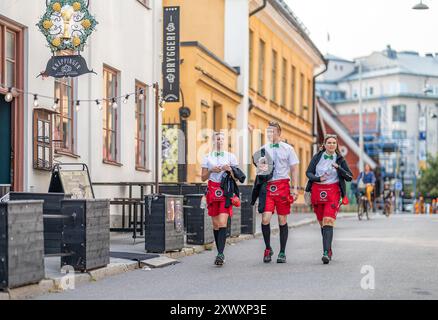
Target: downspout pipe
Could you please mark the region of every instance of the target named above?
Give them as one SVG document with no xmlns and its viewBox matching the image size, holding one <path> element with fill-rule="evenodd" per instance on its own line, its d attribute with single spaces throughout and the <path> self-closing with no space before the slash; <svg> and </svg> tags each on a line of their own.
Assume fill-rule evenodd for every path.
<svg viewBox="0 0 438 320">
<path fill-rule="evenodd" d="M 316 116 L 316 78 L 327 71 L 328 69 L 328 60 L 324 58 L 323 57 L 324 65 L 324 70 L 323 70 L 319 73 L 313 76 L 313 97 L 312 102 L 313 106 L 312 119 L 313 126 L 312 129 L 312 133 L 314 140 L 314 145 L 318 142 L 316 141 L 317 135 L 317 131 Z"/>
<path fill-rule="evenodd" d="M 258 12 L 262 10 L 266 7 L 267 3 L 267 0 L 263 0 L 263 4 L 262 5 L 251 12 L 250 11 L 249 17 L 250 17 Z"/>
</svg>

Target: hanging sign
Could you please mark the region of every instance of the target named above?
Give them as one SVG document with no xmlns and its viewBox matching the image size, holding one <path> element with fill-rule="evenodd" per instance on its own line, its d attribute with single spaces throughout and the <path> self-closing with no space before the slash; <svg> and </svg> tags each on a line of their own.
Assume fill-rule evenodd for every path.
<svg viewBox="0 0 438 320">
<path fill-rule="evenodd" d="M 46 70 L 39 75 L 47 76 L 51 76 L 56 78 L 71 77 L 76 77 L 88 73 L 93 73 L 97 74 L 92 70 L 89 70 L 85 60 L 82 56 L 78 55 L 73 55 L 69 56 L 54 56 L 48 61 Z"/>
<path fill-rule="evenodd" d="M 83 58 L 79 56 L 79 52 L 83 51 L 88 38 L 94 30 L 98 23 L 88 10 L 89 0 L 46 0 L 46 12 L 41 18 L 37 25 L 39 29 L 44 36 L 54 56 L 49 60 L 47 70 L 41 74 L 57 77 L 62 77 L 61 73 L 65 76 L 74 77 L 91 72 L 88 68 Z M 61 53 L 66 50 L 78 53 L 75 59 L 72 55 L 66 56 Z"/>
<path fill-rule="evenodd" d="M 163 98 L 165 102 L 179 102 L 180 96 L 180 21 L 180 7 L 164 7 L 164 17 L 163 50 Z"/>
</svg>

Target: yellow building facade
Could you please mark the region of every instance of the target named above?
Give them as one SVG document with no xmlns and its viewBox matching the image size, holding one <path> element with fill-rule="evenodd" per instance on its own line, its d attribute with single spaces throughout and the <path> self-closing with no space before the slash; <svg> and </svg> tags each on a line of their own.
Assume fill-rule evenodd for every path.
<svg viewBox="0 0 438 320">
<path fill-rule="evenodd" d="M 293 146 L 300 161 L 299 187 L 304 187 L 307 180 L 305 173 L 306 168 L 312 157 L 313 133 L 313 111 L 314 77 L 316 69 L 324 65 L 324 58 L 305 33 L 302 27 L 294 18 L 283 5 L 275 0 L 269 0 L 267 6 L 250 18 L 249 31 L 249 74 L 249 95 L 250 99 L 249 124 L 251 154 L 267 142 L 265 130 L 269 121 L 278 121 L 282 128 L 282 139 Z M 254 178 L 255 174 L 253 166 L 249 177 Z M 299 197 L 301 203 L 303 198 Z"/>
<path fill-rule="evenodd" d="M 163 6 L 180 6 L 181 47 L 180 56 L 181 60 L 180 79 L 182 96 L 179 103 L 166 103 L 163 115 L 163 127 L 174 125 L 181 128 L 182 123 L 179 110 L 183 105 L 190 109 L 190 115 L 183 126 L 185 128 L 186 141 L 179 139 L 177 144 L 179 149 L 186 147 L 186 174 L 175 174 L 176 170 L 185 170 L 183 166 L 176 167 L 163 165 L 162 179 L 166 182 L 201 182 L 201 163 L 203 156 L 211 150 L 212 144 L 211 135 L 213 131 L 233 132 L 236 127 L 237 109 L 242 99 L 242 95 L 237 91 L 239 72 L 224 61 L 224 42 L 225 0 L 163 0 Z M 227 142 L 229 151 L 233 152 L 236 143 L 234 138 L 230 138 Z"/>
</svg>

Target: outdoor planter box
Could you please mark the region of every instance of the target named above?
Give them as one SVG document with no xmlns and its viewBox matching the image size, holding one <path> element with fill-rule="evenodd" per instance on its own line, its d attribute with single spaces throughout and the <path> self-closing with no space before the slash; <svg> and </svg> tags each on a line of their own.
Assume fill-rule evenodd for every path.
<svg viewBox="0 0 438 320">
<path fill-rule="evenodd" d="M 186 200 L 184 208 L 185 215 L 183 216 L 188 220 L 186 221 L 187 227 L 187 244 L 202 245 L 214 242 L 213 228 L 211 219 L 208 215 L 208 208 L 203 209 L 200 207 L 203 194 L 186 194 L 185 197 Z"/>
<path fill-rule="evenodd" d="M 62 215 L 66 215 L 70 217 L 63 220 L 63 233 L 61 266 L 70 265 L 77 271 L 83 272 L 103 267 L 109 264 L 110 260 L 110 200 L 105 200 L 86 199 L 82 200 L 65 200 L 61 201 L 61 211 Z"/>
<path fill-rule="evenodd" d="M 19 287 L 24 285 L 37 283 L 45 277 L 44 262 L 43 212 L 43 201 L 9 201 L 4 203 L 0 203 L 0 289 L 13 288 Z"/>
<path fill-rule="evenodd" d="M 253 187 L 252 185 L 242 185 L 238 187 L 241 194 L 241 234 L 256 234 L 256 224 L 257 206 L 251 206 L 251 199 Z"/>
<path fill-rule="evenodd" d="M 61 215 L 61 201 L 71 196 L 61 193 L 36 193 L 14 192 L 10 192 L 10 200 L 43 200 L 43 215 Z M 54 219 L 44 219 L 44 255 L 60 254 L 62 249 L 61 246 L 63 226 L 63 222 L 61 218 Z"/>
<path fill-rule="evenodd" d="M 233 205 L 233 217 L 228 219 L 227 233 L 227 237 L 236 237 L 240 236 L 241 232 L 241 207 L 234 207 Z"/>
<path fill-rule="evenodd" d="M 184 246 L 184 229 L 183 206 L 183 195 L 156 195 L 147 195 L 145 198 L 145 250 L 149 252 L 162 253 L 175 250 L 181 250 Z"/>
</svg>

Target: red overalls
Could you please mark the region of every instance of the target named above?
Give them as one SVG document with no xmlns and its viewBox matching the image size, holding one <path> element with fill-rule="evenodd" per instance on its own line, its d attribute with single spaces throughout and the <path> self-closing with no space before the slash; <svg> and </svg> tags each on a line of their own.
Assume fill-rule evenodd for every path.
<svg viewBox="0 0 438 320">
<path fill-rule="evenodd" d="M 293 203 L 293 198 L 290 193 L 290 184 L 289 179 L 282 179 L 268 182 L 267 187 L 267 193 L 265 205 L 265 212 L 270 212 L 274 213 L 275 209 L 278 215 L 289 215 L 291 210 L 291 206 Z"/>
<path fill-rule="evenodd" d="M 313 207 L 315 213 L 318 221 L 322 221 L 324 217 L 327 217 L 335 219 L 339 210 L 340 206 L 341 193 L 340 188 L 338 183 L 328 184 L 323 184 L 313 183 L 311 193 L 311 200 Z"/>
</svg>

